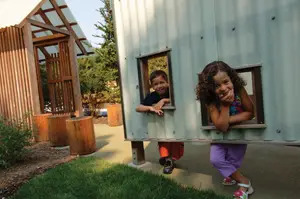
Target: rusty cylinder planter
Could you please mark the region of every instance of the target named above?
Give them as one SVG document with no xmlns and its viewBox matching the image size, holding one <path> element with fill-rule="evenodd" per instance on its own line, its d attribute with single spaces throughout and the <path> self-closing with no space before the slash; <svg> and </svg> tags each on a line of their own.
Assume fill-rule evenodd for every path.
<svg viewBox="0 0 300 199">
<path fill-rule="evenodd" d="M 108 124 L 110 126 L 118 126 L 123 125 L 122 112 L 121 104 L 111 104 L 107 106 L 107 110 Z"/>
<path fill-rule="evenodd" d="M 66 120 L 66 124 L 69 138 L 70 150 L 70 154 L 73 155 L 86 155 L 92 153 L 96 151 L 96 146 L 94 128 L 93 121 L 93 117 L 89 116 L 85 116 L 81 117 L 73 118 Z"/>
<path fill-rule="evenodd" d="M 47 114 L 42 114 L 34 115 L 34 132 L 35 130 L 34 138 L 36 142 L 50 141 L 49 140 L 49 135 L 48 120 L 49 116 L 53 115 L 50 113 Z"/>
<path fill-rule="evenodd" d="M 57 147 L 65 146 L 69 145 L 68 136 L 66 126 L 66 120 L 70 118 L 70 116 L 69 114 L 65 115 L 55 115 L 51 116 L 48 118 L 49 132 L 49 139 L 51 143 L 52 146 Z"/>
</svg>

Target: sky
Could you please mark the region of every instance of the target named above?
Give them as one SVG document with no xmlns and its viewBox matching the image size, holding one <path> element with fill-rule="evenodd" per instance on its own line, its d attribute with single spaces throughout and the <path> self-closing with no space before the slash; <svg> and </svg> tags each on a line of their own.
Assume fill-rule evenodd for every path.
<svg viewBox="0 0 300 199">
<path fill-rule="evenodd" d="M 99 47 L 97 44 L 101 42 L 101 39 L 99 38 L 94 37 L 93 35 L 99 35 L 102 33 L 96 29 L 94 25 L 95 23 L 96 25 L 97 21 L 102 21 L 100 13 L 95 10 L 99 9 L 99 8 L 104 6 L 102 2 L 99 0 L 65 0 L 73 15 L 83 31 L 85 35 L 90 42 L 94 47 Z"/>
</svg>

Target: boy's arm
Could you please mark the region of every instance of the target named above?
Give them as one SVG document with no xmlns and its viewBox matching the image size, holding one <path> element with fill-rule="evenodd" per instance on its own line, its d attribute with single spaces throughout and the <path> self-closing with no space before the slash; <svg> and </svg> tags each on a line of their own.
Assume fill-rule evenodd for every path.
<svg viewBox="0 0 300 199">
<path fill-rule="evenodd" d="M 217 129 L 223 132 L 227 132 L 229 125 L 229 107 L 230 106 L 221 104 L 220 108 L 220 112 L 214 104 L 212 104 L 208 106 L 208 108 L 210 115 L 211 119 L 213 123 Z"/>
<path fill-rule="evenodd" d="M 242 105 L 245 111 L 241 113 L 231 116 L 230 115 L 229 122 L 231 124 L 237 123 L 245 121 L 250 120 L 253 118 L 254 114 L 254 108 L 253 103 L 250 98 L 245 88 L 242 88 L 240 92 L 240 94 Z"/>
<path fill-rule="evenodd" d="M 149 112 L 152 106 L 147 106 L 140 104 L 142 105 L 138 105 L 136 108 L 136 111 L 139 112 Z"/>
<path fill-rule="evenodd" d="M 163 114 L 163 111 L 161 110 L 157 110 L 153 107 L 151 106 L 147 106 L 140 104 L 142 105 L 137 106 L 136 109 L 137 112 L 154 112 L 160 116 L 164 115 Z"/>
<path fill-rule="evenodd" d="M 155 109 L 160 109 L 158 110 L 162 109 L 162 107 L 166 104 L 170 103 L 170 99 L 168 98 L 164 98 L 162 99 L 156 104 L 154 106 Z"/>
</svg>

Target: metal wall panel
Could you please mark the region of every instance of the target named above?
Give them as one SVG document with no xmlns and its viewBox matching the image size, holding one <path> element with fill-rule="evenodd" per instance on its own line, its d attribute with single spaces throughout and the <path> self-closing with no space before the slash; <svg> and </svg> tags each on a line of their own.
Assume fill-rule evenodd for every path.
<svg viewBox="0 0 300 199">
<path fill-rule="evenodd" d="M 122 83 L 127 140 L 194 140 L 201 141 L 222 140 L 232 142 L 287 142 L 300 143 L 300 135 L 298 131 L 300 127 L 299 117 L 300 109 L 297 101 L 300 96 L 299 81 L 300 69 L 300 58 L 299 54 L 300 50 L 300 0 L 188 0 L 174 0 L 170 1 L 158 0 L 113 0 L 116 26 Z M 239 67 L 250 64 L 262 63 L 262 76 L 265 120 L 267 125 L 266 129 L 236 129 L 225 135 L 214 131 L 207 131 L 201 130 L 201 115 L 200 104 L 195 100 L 196 96 L 194 90 L 197 84 L 197 73 L 201 72 L 205 65 L 214 60 L 222 60 L 234 67 Z M 166 110 L 163 118 L 151 114 L 137 113 L 134 108 L 140 103 L 137 64 L 137 56 L 151 53 L 166 49 L 171 48 L 172 73 L 176 110 Z"/>
</svg>

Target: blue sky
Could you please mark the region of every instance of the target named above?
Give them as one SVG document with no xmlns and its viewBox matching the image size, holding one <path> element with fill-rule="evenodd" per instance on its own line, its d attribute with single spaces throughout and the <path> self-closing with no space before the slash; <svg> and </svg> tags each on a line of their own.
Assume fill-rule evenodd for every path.
<svg viewBox="0 0 300 199">
<path fill-rule="evenodd" d="M 96 25 L 97 21 L 102 20 L 99 12 L 95 11 L 101 7 L 103 7 L 103 3 L 99 0 L 84 0 L 86 1 L 80 0 L 65 0 L 68 6 L 71 10 L 73 14 L 87 38 L 93 46 L 97 47 L 97 43 L 98 43 L 102 40 L 91 35 L 101 35 L 100 31 L 97 31 L 97 30 L 94 25 L 95 23 Z"/>
</svg>

